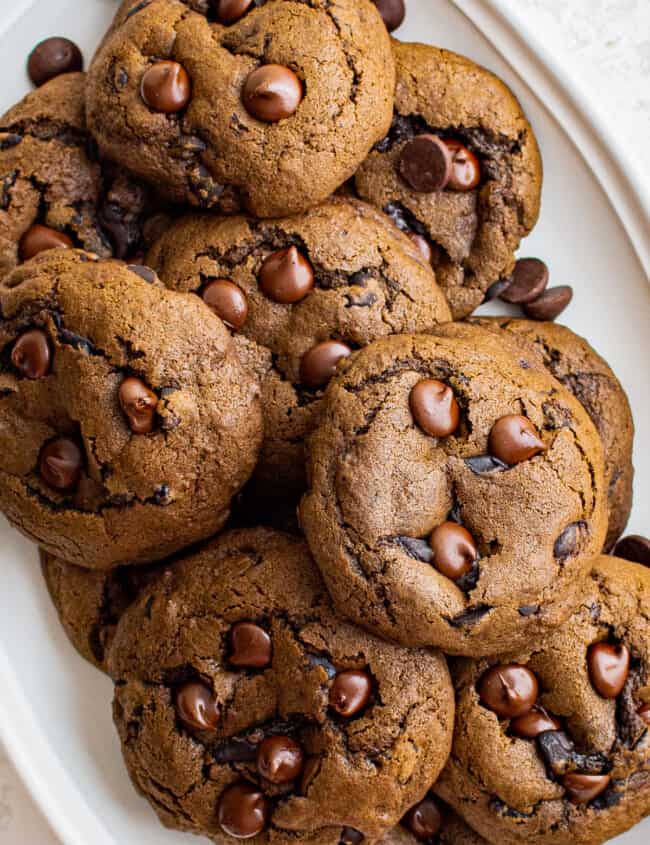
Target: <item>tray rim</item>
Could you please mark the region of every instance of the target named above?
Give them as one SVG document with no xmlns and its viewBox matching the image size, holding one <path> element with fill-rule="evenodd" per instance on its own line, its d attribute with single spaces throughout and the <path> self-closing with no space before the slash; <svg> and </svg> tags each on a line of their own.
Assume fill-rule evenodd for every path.
<svg viewBox="0 0 650 845">
<path fill-rule="evenodd" d="M 551 110 L 558 125 L 565 133 L 604 191 L 650 283 L 650 190 L 644 190 L 645 179 L 640 168 L 615 141 L 614 133 L 598 110 L 595 98 L 569 74 L 563 63 L 553 56 L 526 25 L 522 16 L 508 5 L 508 0 L 448 0 L 462 12 L 546 107 Z M 0 737 L 7 754 L 35 802 L 63 845 L 117 845 L 104 824 L 85 802 L 81 791 L 61 764 L 25 697 L 3 646 L 0 642 L 0 677 L 4 682 L 3 694 L 0 698 Z M 22 0 L 0 23 L 0 36 L 33 5 L 37 0 Z M 30 759 L 26 743 L 17 737 L 31 736 L 31 745 L 40 745 L 39 768 L 35 767 Z M 75 807 L 74 817 L 66 808 Z"/>
</svg>

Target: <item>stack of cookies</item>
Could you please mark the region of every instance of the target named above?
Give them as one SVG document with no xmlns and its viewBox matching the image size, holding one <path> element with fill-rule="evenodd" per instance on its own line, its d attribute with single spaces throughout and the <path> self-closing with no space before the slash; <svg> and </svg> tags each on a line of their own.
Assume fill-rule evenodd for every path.
<svg viewBox="0 0 650 845">
<path fill-rule="evenodd" d="M 0 126 L 0 511 L 40 546 L 46 585 L 73 646 L 115 682 L 114 717 L 129 776 L 166 826 L 226 844 L 240 838 L 273 845 L 519 845 L 600 845 L 650 813 L 650 541 L 622 535 L 632 506 L 632 417 L 624 391 L 609 366 L 586 341 L 552 321 L 572 298 L 569 286 L 550 287 L 546 264 L 514 255 L 539 215 L 542 169 L 536 138 L 517 100 L 501 80 L 469 59 L 438 48 L 390 39 L 405 12 L 397 0 L 123 0 L 85 75 L 76 45 L 59 38 L 40 43 L 28 59 L 35 90 L 5 115 Z M 471 317 L 478 306 L 495 296 L 522 307 L 519 317 Z"/>
</svg>

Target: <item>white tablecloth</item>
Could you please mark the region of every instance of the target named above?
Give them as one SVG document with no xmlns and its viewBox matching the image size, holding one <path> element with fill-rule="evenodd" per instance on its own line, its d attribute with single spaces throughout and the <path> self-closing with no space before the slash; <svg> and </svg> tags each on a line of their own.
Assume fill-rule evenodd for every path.
<svg viewBox="0 0 650 845">
<path fill-rule="evenodd" d="M 628 145 L 633 154 L 640 157 L 646 175 L 646 190 L 650 191 L 650 2 L 646 0 L 508 0 L 521 12 L 525 12 L 533 29 L 553 50 L 566 69 L 597 92 L 603 111 L 618 129 L 619 143 Z M 58 841 L 23 787 L 18 776 L 0 747 L 0 845 L 58 845 Z"/>
</svg>

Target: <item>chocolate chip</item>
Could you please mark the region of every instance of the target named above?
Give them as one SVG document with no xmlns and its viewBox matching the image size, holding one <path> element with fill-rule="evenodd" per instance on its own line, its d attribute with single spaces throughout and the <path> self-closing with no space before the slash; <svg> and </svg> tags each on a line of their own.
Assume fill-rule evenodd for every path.
<svg viewBox="0 0 650 845">
<path fill-rule="evenodd" d="M 342 829 L 340 837 L 339 845 L 361 845 L 365 838 L 362 833 L 354 828 L 346 826 Z"/>
<path fill-rule="evenodd" d="M 328 340 L 314 346 L 303 355 L 300 366 L 300 380 L 303 385 L 311 389 L 317 389 L 325 386 L 335 373 L 339 361 L 353 353 L 351 348 L 342 342 L 334 340 Z"/>
<path fill-rule="evenodd" d="M 248 315 L 248 304 L 246 296 L 239 286 L 226 279 L 217 279 L 208 283 L 204 289 L 202 295 L 203 300 L 225 324 L 236 330 L 241 329 L 245 323 Z"/>
<path fill-rule="evenodd" d="M 409 810 L 402 819 L 402 825 L 408 829 L 419 840 L 425 842 L 437 835 L 441 828 L 443 823 L 443 813 L 441 807 L 432 795 L 428 795 Z"/>
<path fill-rule="evenodd" d="M 46 226 L 39 224 L 34 224 L 27 231 L 20 240 L 19 249 L 21 260 L 26 261 L 43 251 L 55 248 L 73 248 L 73 243 L 70 237 L 64 233 Z"/>
<path fill-rule="evenodd" d="M 562 563 L 576 554 L 579 548 L 582 535 L 586 527 L 585 522 L 579 521 L 568 525 L 561 533 L 555 541 L 553 551 L 555 559 Z"/>
<path fill-rule="evenodd" d="M 500 298 L 502 292 L 510 285 L 511 281 L 509 278 L 502 278 L 490 285 L 486 291 L 484 297 L 485 302 L 491 301 L 497 298 Z"/>
<path fill-rule="evenodd" d="M 273 123 L 289 117 L 295 113 L 299 106 L 303 96 L 302 83 L 294 71 L 285 66 L 273 64 L 259 66 L 249 74 L 244 84 L 242 92 L 242 101 L 247 111 L 254 117 L 262 121 Z"/>
<path fill-rule="evenodd" d="M 222 764 L 248 762 L 255 761 L 257 753 L 257 746 L 247 740 L 235 739 L 231 739 L 219 745 L 213 750 L 212 755 L 216 763 Z"/>
<path fill-rule="evenodd" d="M 201 682 L 189 682 L 180 687 L 176 692 L 175 699 L 176 712 L 183 723 L 187 728 L 205 731 L 212 731 L 216 729 L 219 719 L 219 708 L 218 703 L 211 689 Z"/>
<path fill-rule="evenodd" d="M 447 188 L 459 192 L 466 192 L 474 189 L 479 185 L 481 178 L 481 168 L 477 157 L 465 146 L 457 140 L 445 139 L 445 143 L 451 155 L 451 168 Z"/>
<path fill-rule="evenodd" d="M 80 50 L 75 43 L 66 38 L 60 37 L 50 37 L 40 42 L 30 53 L 27 66 L 29 77 L 35 86 L 40 86 L 49 80 L 61 74 L 81 71 L 83 67 L 83 58 Z"/>
<path fill-rule="evenodd" d="M 346 718 L 350 718 L 360 712 L 367 704 L 370 698 L 372 686 L 371 679 L 367 672 L 359 670 L 346 670 L 338 673 L 330 688 L 329 697 L 329 703 L 331 708 L 340 715 Z"/>
<path fill-rule="evenodd" d="M 219 22 L 226 25 L 234 23 L 246 14 L 253 5 L 254 0 L 211 0 L 212 5 L 215 10 L 216 17 Z"/>
<path fill-rule="evenodd" d="M 128 269 L 150 284 L 156 281 L 157 276 L 154 270 L 145 265 L 137 264 L 129 264 Z"/>
<path fill-rule="evenodd" d="M 158 399 L 155 393 L 140 379 L 133 377 L 127 377 L 120 386 L 118 396 L 121 407 L 128 419 L 131 430 L 136 434 L 149 434 L 154 428 L 155 415 Z"/>
<path fill-rule="evenodd" d="M 649 567 L 650 567 L 650 540 L 644 536 L 638 535 L 629 535 L 619 540 L 616 545 L 613 551 L 614 555 L 623 559 Z"/>
<path fill-rule="evenodd" d="M 235 838 L 246 839 L 255 836 L 264 830 L 268 821 L 270 810 L 265 796 L 257 786 L 241 781 L 228 788 L 220 797 L 217 816 L 219 824 L 225 833 Z"/>
<path fill-rule="evenodd" d="M 179 112 L 187 106 L 191 97 L 191 82 L 186 70 L 177 62 L 169 60 L 157 62 L 149 67 L 142 78 L 140 91 L 143 101 L 154 111 L 170 114 Z"/>
<path fill-rule="evenodd" d="M 447 146 L 438 136 L 430 134 L 421 134 L 407 142 L 402 151 L 399 161 L 399 171 L 403 179 L 412 189 L 418 192 L 429 193 L 443 190 L 449 181 L 451 170 L 451 154 Z"/>
<path fill-rule="evenodd" d="M 443 382 L 433 379 L 421 379 L 412 389 L 409 396 L 410 408 L 416 423 L 427 434 L 437 437 L 445 437 L 451 435 L 458 427 L 460 420 L 460 411 L 452 389 Z"/>
<path fill-rule="evenodd" d="M 562 784 L 566 790 L 571 802 L 575 804 L 585 804 L 590 802 L 604 791 L 608 786 L 611 780 L 610 775 L 591 775 L 576 773 L 568 773 L 562 780 Z"/>
<path fill-rule="evenodd" d="M 259 274 L 259 283 L 262 290 L 273 301 L 283 304 L 293 304 L 303 299 L 312 289 L 314 285 L 314 274 L 312 266 L 306 257 L 294 246 L 271 253 L 262 264 Z"/>
<path fill-rule="evenodd" d="M 644 704 L 638 709 L 637 713 L 642 720 L 648 725 L 650 725 L 650 704 Z"/>
<path fill-rule="evenodd" d="M 300 776 L 304 765 L 304 754 L 300 745 L 288 736 L 274 736 L 265 738 L 257 748 L 256 762 L 258 773 L 264 778 L 274 784 L 283 784 L 291 782 Z"/>
<path fill-rule="evenodd" d="M 465 463 L 472 471 L 475 475 L 484 475 L 496 472 L 501 472 L 508 469 L 508 465 L 491 455 L 480 455 L 465 459 Z"/>
<path fill-rule="evenodd" d="M 524 305 L 524 312 L 529 318 L 537 320 L 554 320 L 568 305 L 572 301 L 573 293 L 571 286 L 558 286 L 551 288 L 547 288 L 541 296 L 532 302 L 528 303 Z"/>
<path fill-rule="evenodd" d="M 517 664 L 505 664 L 492 667 L 482 677 L 477 688 L 482 704 L 499 716 L 505 718 L 516 718 L 525 715 L 530 712 L 537 700 L 539 693 L 539 685 L 536 677 L 527 667 Z"/>
<path fill-rule="evenodd" d="M 480 605 L 478 606 L 464 611 L 449 620 L 449 623 L 452 627 L 457 628 L 469 627 L 477 623 L 492 610 L 491 606 L 487 605 Z"/>
<path fill-rule="evenodd" d="M 601 642 L 591 645 L 588 650 L 587 659 L 590 678 L 593 687 L 604 699 L 615 699 L 621 693 L 628 677 L 630 662 L 630 651 L 625 645 Z"/>
<path fill-rule="evenodd" d="M 11 362 L 18 372 L 26 378 L 33 380 L 43 378 L 49 374 L 51 366 L 51 353 L 47 335 L 42 330 L 32 329 L 22 334 L 15 342 L 11 354 Z"/>
<path fill-rule="evenodd" d="M 498 419 L 491 429 L 489 437 L 489 449 L 491 454 L 504 463 L 511 466 L 529 459 L 546 449 L 547 447 L 532 422 L 526 417 L 514 414 L 509 414 Z"/>
<path fill-rule="evenodd" d="M 393 31 L 399 27 L 403 21 L 405 16 L 405 5 L 404 0 L 373 0 L 389 32 Z"/>
<path fill-rule="evenodd" d="M 511 721 L 510 728 L 512 732 L 521 737 L 530 739 L 534 739 L 540 734 L 549 731 L 558 731 L 562 728 L 559 720 L 547 712 L 543 707 L 536 705 L 526 714 Z"/>
<path fill-rule="evenodd" d="M 433 556 L 432 549 L 427 541 L 417 538 L 412 538 L 405 536 L 399 536 L 394 539 L 406 552 L 409 556 L 422 562 L 431 563 Z"/>
<path fill-rule="evenodd" d="M 538 258 L 524 258 L 517 261 L 512 275 L 507 286 L 500 294 L 500 298 L 509 303 L 523 304 L 528 303 L 538 298 L 544 291 L 548 285 L 549 273 L 547 265 Z"/>
<path fill-rule="evenodd" d="M 233 625 L 229 633 L 230 654 L 229 659 L 230 663 L 235 666 L 249 668 L 266 668 L 271 664 L 272 656 L 272 643 L 269 634 L 262 628 L 254 623 L 246 622 L 240 622 Z"/>
<path fill-rule="evenodd" d="M 69 491 L 76 486 L 80 478 L 83 465 L 82 453 L 77 444 L 71 439 L 64 437 L 59 437 L 47 443 L 41 451 L 39 459 L 39 472 L 46 484 L 55 489 L 64 492 Z"/>
<path fill-rule="evenodd" d="M 454 522 L 448 521 L 436 527 L 431 534 L 430 541 L 433 556 L 432 564 L 437 571 L 454 581 L 466 574 L 472 569 L 477 558 L 478 553 L 476 543 L 467 529 Z"/>
</svg>

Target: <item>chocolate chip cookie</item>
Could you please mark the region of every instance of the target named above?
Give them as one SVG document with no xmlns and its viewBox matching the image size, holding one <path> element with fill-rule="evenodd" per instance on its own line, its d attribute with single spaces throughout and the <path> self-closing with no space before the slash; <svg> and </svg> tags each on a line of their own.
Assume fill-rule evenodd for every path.
<svg viewBox="0 0 650 845">
<path fill-rule="evenodd" d="M 136 566 L 123 566 L 108 570 L 93 570 L 66 563 L 42 550 L 41 555 L 42 572 L 61 623 L 70 641 L 79 654 L 102 671 L 106 671 L 106 659 L 117 624 L 125 611 L 145 588 L 164 573 L 168 567 L 167 562 Z"/>
<path fill-rule="evenodd" d="M 169 577 L 155 583 L 121 618 L 109 656 L 109 670 L 116 680 L 114 715 L 129 773 L 139 791 L 149 799 L 165 826 L 206 835 L 218 844 L 255 836 L 259 842 L 374 843 L 423 795 L 447 759 L 453 727 L 454 696 L 443 657 L 431 650 L 408 650 L 386 643 L 335 617 L 327 593 L 303 540 L 261 528 L 227 533 L 200 552 L 178 563 Z"/>
<path fill-rule="evenodd" d="M 468 326 L 468 337 L 399 336 L 379 341 L 343 361 L 326 394 L 320 424 L 309 440 L 308 473 L 311 485 L 301 504 L 301 521 L 310 546 L 339 612 L 370 630 L 406 645 L 435 645 L 452 654 L 476 656 L 495 653 L 538 636 L 566 619 L 580 600 L 589 559 L 602 550 L 607 521 L 602 448 L 596 429 L 579 402 L 548 373 L 523 366 L 497 335 Z"/>
<path fill-rule="evenodd" d="M 533 345 L 543 364 L 581 403 L 593 421 L 603 441 L 605 460 L 605 480 L 607 485 L 609 508 L 609 522 L 605 550 L 611 549 L 627 524 L 632 504 L 634 468 L 632 462 L 634 427 L 630 405 L 624 390 L 612 369 L 587 341 L 564 326 L 550 322 L 540 322 L 498 317 L 494 318 L 477 318 L 473 321 L 487 328 L 499 327 Z"/>
<path fill-rule="evenodd" d="M 181 291 L 194 291 L 232 328 L 241 357 L 261 380 L 265 430 L 265 442 L 253 485 L 266 499 L 277 494 L 292 497 L 304 490 L 304 437 L 313 429 L 322 403 L 323 390 L 341 358 L 379 338 L 393 333 L 424 331 L 450 319 L 449 308 L 430 268 L 421 262 L 411 242 L 371 206 L 349 200 L 332 200 L 299 217 L 263 222 L 243 217 L 225 218 L 194 216 L 176 222 L 150 251 L 147 259 L 167 285 Z"/>
<path fill-rule="evenodd" d="M 421 842 L 436 845 L 488 845 L 485 839 L 475 832 L 447 805 L 429 792 L 424 798 L 410 809 L 403 818 L 400 824 L 387 833 L 380 841 L 380 845 L 416 845 Z"/>
<path fill-rule="evenodd" d="M 327 197 L 351 175 L 390 125 L 395 76 L 389 36 L 374 4 L 368 0 L 256 0 L 216 3 L 203 0 L 126 0 L 90 66 L 87 99 L 89 124 L 103 153 L 163 190 L 171 199 L 230 213 L 240 208 L 264 218 L 302 211 Z"/>
<path fill-rule="evenodd" d="M 46 551 L 71 563 L 94 569 L 158 560 L 217 531 L 227 519 L 230 501 L 253 471 L 263 433 L 258 386 L 242 368 L 225 327 L 195 297 L 166 290 L 148 267 L 94 259 L 81 251 L 59 249 L 42 253 L 4 277 L 0 291 L 0 508 L 17 528 L 43 546 Z"/>
<path fill-rule="evenodd" d="M 126 258 L 144 247 L 164 218 L 156 216 L 151 190 L 138 183 L 123 170 L 106 161 L 99 162 L 85 123 L 85 74 L 72 73 L 57 77 L 28 95 L 0 119 L 0 278 L 18 264 L 47 248 L 80 246 L 102 257 Z"/>
<path fill-rule="evenodd" d="M 514 268 L 514 253 L 521 239 L 533 229 L 539 213 L 542 178 L 541 158 L 533 131 L 513 93 L 496 76 L 462 56 L 429 45 L 392 42 L 398 71 L 393 121 L 389 133 L 375 147 L 356 173 L 356 190 L 361 198 L 368 200 L 390 215 L 402 229 L 410 233 L 436 268 L 438 278 L 449 299 L 455 319 L 467 315 L 483 301 L 487 288 Z"/>
<path fill-rule="evenodd" d="M 455 676 L 458 716 L 452 757 L 434 789 L 491 841 L 511 845 L 534 842 L 543 845 L 598 845 L 628 829 L 650 812 L 650 572 L 646 568 L 614 558 L 602 557 L 595 561 L 586 600 L 560 629 L 522 651 L 509 652 L 496 660 L 459 661 Z"/>
</svg>

